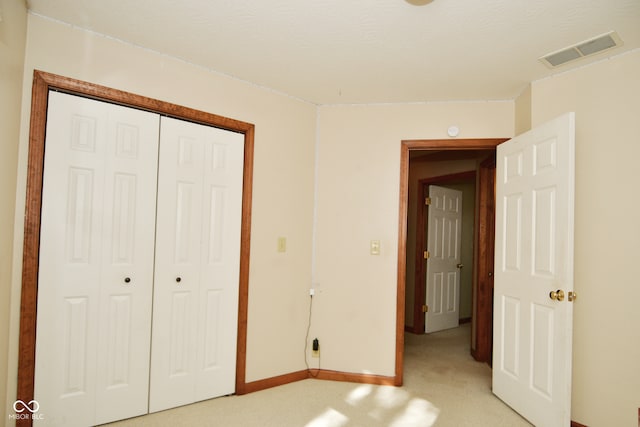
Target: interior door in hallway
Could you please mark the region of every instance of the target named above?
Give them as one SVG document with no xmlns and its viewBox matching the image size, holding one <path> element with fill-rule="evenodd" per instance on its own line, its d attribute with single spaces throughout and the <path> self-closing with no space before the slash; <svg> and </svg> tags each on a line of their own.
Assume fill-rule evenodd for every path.
<svg viewBox="0 0 640 427">
<path fill-rule="evenodd" d="M 161 134 L 159 167 L 157 231 L 150 390 L 150 411 L 153 412 L 235 392 L 235 379 L 242 197 L 244 146 L 243 135 L 228 131 L 164 117 L 161 121 Z"/>
<path fill-rule="evenodd" d="M 147 413 L 154 244 L 155 195 L 156 191 L 159 115 L 57 92 L 50 92 L 47 119 L 40 240 L 35 381 L 34 396 L 46 418 L 42 423 L 51 426 L 93 425 Z"/>
<path fill-rule="evenodd" d="M 430 203 L 427 210 L 428 229 L 427 233 L 426 292 L 425 332 L 429 333 L 450 328 L 458 327 L 459 321 L 459 307 L 461 254 L 462 192 L 430 184 L 429 189 Z"/>
<path fill-rule="evenodd" d="M 564 427 L 570 424 L 571 391 L 573 291 L 574 165 L 574 114 L 570 113 L 499 145 L 497 149 L 496 193 L 496 209 L 493 391 L 499 397 L 535 425 Z"/>
</svg>

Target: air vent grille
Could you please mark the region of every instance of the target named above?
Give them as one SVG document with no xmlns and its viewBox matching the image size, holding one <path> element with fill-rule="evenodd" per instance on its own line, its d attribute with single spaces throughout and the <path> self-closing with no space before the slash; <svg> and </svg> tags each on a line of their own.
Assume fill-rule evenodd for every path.
<svg viewBox="0 0 640 427">
<path fill-rule="evenodd" d="M 569 62 L 607 50 L 620 46 L 623 44 L 617 32 L 610 32 L 549 54 L 538 59 L 549 67 L 554 68 Z"/>
</svg>

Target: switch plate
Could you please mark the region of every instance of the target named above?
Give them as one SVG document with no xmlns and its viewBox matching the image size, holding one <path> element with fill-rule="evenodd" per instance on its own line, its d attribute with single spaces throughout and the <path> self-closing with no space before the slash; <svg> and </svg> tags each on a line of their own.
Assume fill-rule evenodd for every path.
<svg viewBox="0 0 640 427">
<path fill-rule="evenodd" d="M 380 240 L 371 240 L 370 245 L 370 254 L 373 255 L 380 255 Z"/>
<path fill-rule="evenodd" d="M 284 237 L 279 237 L 277 243 L 277 251 L 281 253 L 287 252 L 286 251 L 286 238 Z"/>
</svg>

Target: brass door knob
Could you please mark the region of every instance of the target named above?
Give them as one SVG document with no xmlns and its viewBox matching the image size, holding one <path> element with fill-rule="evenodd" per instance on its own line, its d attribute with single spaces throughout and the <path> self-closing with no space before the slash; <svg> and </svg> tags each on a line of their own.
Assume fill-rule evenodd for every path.
<svg viewBox="0 0 640 427">
<path fill-rule="evenodd" d="M 455 266 L 459 269 L 460 269 L 464 267 L 465 266 L 461 263 L 459 263 Z"/>
<path fill-rule="evenodd" d="M 556 291 L 551 291 L 549 294 L 550 299 L 559 301 L 563 301 L 565 296 L 565 294 L 563 290 L 558 290 Z"/>
<path fill-rule="evenodd" d="M 571 291 L 569 292 L 568 293 L 568 301 L 571 302 L 575 301 L 577 299 L 577 295 L 576 292 Z"/>
</svg>

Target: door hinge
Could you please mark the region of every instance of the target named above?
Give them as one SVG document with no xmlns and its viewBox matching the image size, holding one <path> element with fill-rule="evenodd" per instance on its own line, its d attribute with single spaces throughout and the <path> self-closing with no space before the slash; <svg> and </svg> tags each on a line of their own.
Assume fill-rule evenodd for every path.
<svg viewBox="0 0 640 427">
<path fill-rule="evenodd" d="M 423 305 L 422 307 L 422 311 L 423 313 L 427 313 L 428 311 L 428 305 Z"/>
<path fill-rule="evenodd" d="M 430 197 L 426 197 L 425 200 L 425 205 L 429 206 L 430 204 L 431 206 L 432 199 Z"/>
<path fill-rule="evenodd" d="M 424 259 L 429 259 L 430 255 L 429 251 L 424 251 L 423 255 Z"/>
</svg>

